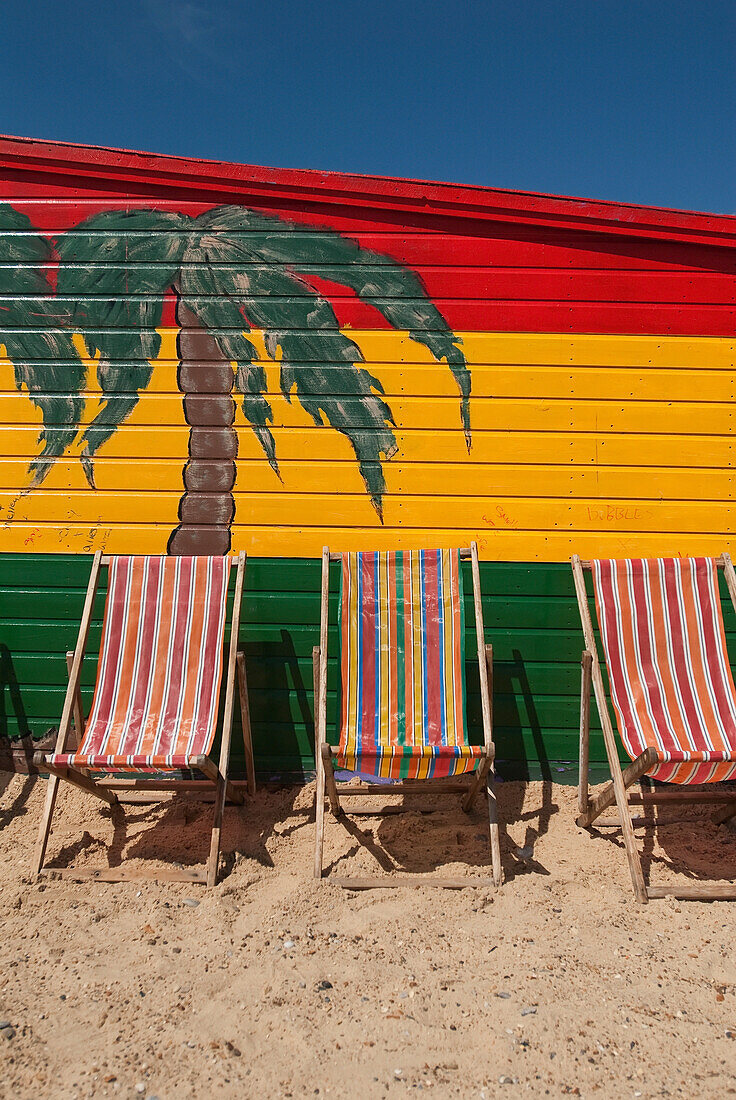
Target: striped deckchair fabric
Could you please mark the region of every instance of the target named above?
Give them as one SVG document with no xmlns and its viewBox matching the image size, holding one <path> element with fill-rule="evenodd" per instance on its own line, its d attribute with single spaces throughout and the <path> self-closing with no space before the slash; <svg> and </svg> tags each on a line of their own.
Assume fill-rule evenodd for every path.
<svg viewBox="0 0 736 1100">
<path fill-rule="evenodd" d="M 659 780 L 683 784 L 723 781 L 736 776 L 736 693 L 727 655 L 715 559 L 706 558 L 640 560 L 598 560 L 592 562 L 596 607 L 618 728 L 627 753 L 635 760 L 647 747 L 656 749 L 658 762 L 647 774 Z"/>
<path fill-rule="evenodd" d="M 340 739 L 335 763 L 346 769 L 388 778 L 431 778 L 473 771 L 484 749 L 468 744 L 465 701 L 464 618 L 463 584 L 458 550 L 424 550 L 420 551 L 347 553 L 342 555 L 340 618 L 342 689 Z"/>
<path fill-rule="evenodd" d="M 229 557 L 118 557 L 111 559 L 95 694 L 82 745 L 73 753 L 56 754 L 48 759 L 50 764 L 97 770 L 151 771 L 187 767 L 193 756 L 209 754 L 217 723 L 226 604 L 230 566 Z"/>
</svg>

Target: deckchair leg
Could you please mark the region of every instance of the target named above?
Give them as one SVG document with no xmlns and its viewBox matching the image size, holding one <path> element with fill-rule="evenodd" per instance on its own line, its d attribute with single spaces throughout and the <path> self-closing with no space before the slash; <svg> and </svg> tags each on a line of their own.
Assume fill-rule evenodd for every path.
<svg viewBox="0 0 736 1100">
<path fill-rule="evenodd" d="M 113 805 L 119 801 L 114 793 L 102 789 L 84 775 L 76 777 L 71 776 L 68 771 L 57 770 L 43 761 L 39 761 L 37 766 L 49 772 L 44 810 L 42 815 L 32 869 L 32 874 L 37 877 L 42 870 L 51 827 L 51 823 L 59 788 L 59 780 L 64 779 L 88 793 L 92 794 L 108 804 Z"/>
<path fill-rule="evenodd" d="M 652 753 L 656 763 L 656 752 L 652 749 L 647 749 L 623 773 L 616 751 L 615 742 L 611 748 L 606 744 L 607 753 L 612 776 L 612 781 L 597 798 L 591 800 L 586 814 L 577 819 L 577 824 L 586 825 L 597 817 L 603 809 L 615 802 L 619 812 L 622 834 L 634 892 L 637 901 L 644 904 L 649 900 L 636 840 L 626 789 L 643 774 L 652 767 Z"/>
<path fill-rule="evenodd" d="M 498 809 L 495 787 L 495 746 L 493 740 L 493 713 L 492 709 L 493 689 L 493 646 L 484 642 L 477 547 L 474 542 L 471 547 L 473 571 L 476 624 L 479 649 L 479 668 L 481 679 L 485 742 L 490 763 L 487 770 L 486 781 L 486 788 L 489 816 L 489 826 L 493 882 L 496 887 L 501 887 L 504 878 L 501 857 Z"/>
<path fill-rule="evenodd" d="M 207 868 L 207 886 L 212 887 L 216 884 L 217 876 L 221 834 L 226 797 L 235 795 L 234 801 L 242 803 L 243 795 L 228 783 L 230 744 L 231 740 L 240 617 L 245 570 L 247 555 L 242 550 L 238 555 L 228 655 L 225 700 L 222 727 L 222 734 L 219 763 L 215 774 L 215 766 L 207 757 L 203 758 L 206 762 L 202 770 L 209 774 L 215 781 L 215 802 L 210 852 Z"/>
<path fill-rule="evenodd" d="M 74 702 L 73 717 L 76 740 L 76 744 L 69 747 L 77 749 L 82 742 L 84 734 L 84 721 L 81 695 L 78 683 L 74 695 Z M 74 657 L 74 651 L 68 651 L 66 654 L 66 660 L 68 675 L 71 680 Z"/>
<path fill-rule="evenodd" d="M 85 598 L 76 645 L 71 665 L 68 665 L 69 679 L 54 753 L 66 752 L 72 715 L 78 696 L 78 688 L 84 651 L 90 625 L 93 605 L 102 563 L 102 553 L 98 550 L 94 556 Z M 33 865 L 33 873 L 37 876 L 42 868 L 51 827 L 51 821 L 58 793 L 59 777 L 51 773 L 48 782 L 45 804 L 39 830 Z"/>
<path fill-rule="evenodd" d="M 637 846 L 620 763 L 616 754 L 614 745 L 613 753 L 609 754 L 609 760 L 613 778 L 613 786 L 616 802 L 621 820 L 622 835 L 629 865 L 633 888 L 636 899 L 641 903 L 647 903 L 648 897 L 641 862 Z"/>
<path fill-rule="evenodd" d="M 320 746 L 320 736 L 321 724 L 319 710 L 319 683 L 320 661 L 320 647 L 313 647 L 314 704 L 315 718 L 315 735 L 316 749 L 315 753 L 316 781 L 315 810 L 316 828 L 314 862 L 314 877 L 321 880 L 323 873 L 323 865 L 325 794 L 325 772 L 323 759 Z"/>
<path fill-rule="evenodd" d="M 582 654 L 581 665 L 581 698 L 580 721 L 579 767 L 578 802 L 580 815 L 585 814 L 588 808 L 589 790 L 589 747 L 590 709 L 592 654 L 586 649 Z"/>
<path fill-rule="evenodd" d="M 493 881 L 495 886 L 501 886 L 504 878 L 501 859 L 499 826 L 498 819 L 497 802 L 495 790 L 493 765 L 490 765 L 488 772 L 486 784 L 489 814 L 489 823 Z"/>
<path fill-rule="evenodd" d="M 41 820 L 32 868 L 32 873 L 36 878 L 40 873 L 43 866 L 49 837 L 52 817 L 58 792 L 59 780 L 56 775 L 51 774 L 47 782 L 46 796 L 43 814 Z"/>
<path fill-rule="evenodd" d="M 328 744 L 323 743 L 321 747 L 321 752 L 325 776 L 325 782 L 331 811 L 336 818 L 341 812 L 340 801 L 334 774 L 331 749 Z"/>
<path fill-rule="evenodd" d="M 314 878 L 322 879 L 323 873 L 324 822 L 325 807 L 324 802 L 324 773 L 323 766 L 320 760 L 318 767 L 316 801 L 316 832 L 314 862 Z"/>
<path fill-rule="evenodd" d="M 216 885 L 218 869 L 222 824 L 225 806 L 227 785 L 224 777 L 220 774 L 216 782 L 215 797 L 215 803 L 210 851 L 207 867 L 207 888 L 212 887 Z"/>
</svg>

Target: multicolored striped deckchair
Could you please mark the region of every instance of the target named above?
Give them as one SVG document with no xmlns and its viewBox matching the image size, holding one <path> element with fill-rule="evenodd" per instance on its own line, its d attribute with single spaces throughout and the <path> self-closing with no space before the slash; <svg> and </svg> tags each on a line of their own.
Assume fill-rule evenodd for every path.
<svg viewBox="0 0 736 1100">
<path fill-rule="evenodd" d="M 368 777 L 368 782 L 348 787 L 346 794 L 417 793 L 415 781 L 445 778 L 475 771 L 472 782 L 445 789 L 462 790 L 464 809 L 469 809 L 480 787 L 486 782 L 491 818 L 491 842 L 494 882 L 501 882 L 500 854 L 492 769 L 494 753 L 491 723 L 490 684 L 492 668 L 491 646 L 485 646 L 476 544 L 467 550 L 432 550 L 384 552 L 323 553 L 321 645 L 315 648 L 315 685 L 317 744 L 317 833 L 314 875 L 322 879 L 325 786 L 332 811 L 342 812 L 334 766 Z M 468 740 L 465 691 L 465 621 L 461 558 L 472 558 L 485 745 L 471 745 Z M 327 619 L 330 559 L 341 563 L 340 621 L 341 713 L 338 746 L 329 746 L 326 736 Z M 365 884 L 403 884 L 405 876 L 394 880 L 359 880 Z M 371 782 L 369 778 L 398 781 L 387 786 Z M 356 879 L 332 879 L 355 888 Z"/>
<path fill-rule="evenodd" d="M 728 554 L 717 558 L 687 558 L 572 561 L 577 594 L 587 648 L 583 655 L 579 805 L 578 825 L 589 827 L 607 807 L 617 801 L 636 898 L 641 901 L 670 894 L 680 897 L 736 897 L 736 888 L 708 886 L 646 887 L 635 842 L 626 789 L 644 776 L 679 786 L 719 783 L 736 777 L 736 692 L 727 654 L 717 571 L 722 566 L 731 598 L 736 608 L 736 577 Z M 600 715 L 613 780 L 594 799 L 588 796 L 589 706 L 591 681 Z M 587 568 L 592 572 L 596 611 L 619 736 L 633 763 L 621 771 L 601 673 L 583 572 Z M 723 790 L 706 800 L 730 804 L 718 821 L 736 814 L 736 791 Z M 702 801 L 697 792 L 683 791 L 666 795 L 667 801 L 689 802 Z M 657 793 L 648 792 L 646 800 L 657 803 Z"/>
<path fill-rule="evenodd" d="M 104 557 L 99 553 L 94 560 L 76 649 L 70 660 L 69 681 L 55 752 L 35 754 L 35 765 L 50 772 L 47 801 L 36 854 L 35 873 L 41 873 L 60 778 L 114 805 L 121 799 L 114 791 L 131 787 L 177 790 L 215 787 L 215 818 L 207 871 L 166 872 L 165 877 L 215 884 L 217 873 L 221 824 L 226 796 L 242 803 L 242 793 L 227 780 L 235 682 L 237 671 L 250 792 L 255 791 L 244 660 L 236 648 L 246 555 L 238 555 L 226 684 L 226 694 L 219 768 L 209 757 L 216 732 L 222 675 L 226 606 L 231 564 L 229 557 Z M 88 720 L 83 719 L 79 681 L 95 593 L 103 566 L 108 566 L 108 585 L 93 701 Z M 120 867 L 99 872 L 69 870 L 70 876 L 118 879 L 132 877 Z M 208 778 L 204 785 L 167 775 L 182 770 L 199 771 Z M 76 735 L 83 733 L 81 744 L 72 751 L 68 745 L 73 715 Z M 140 776 L 155 773 L 159 779 L 113 779 L 117 775 Z"/>
</svg>

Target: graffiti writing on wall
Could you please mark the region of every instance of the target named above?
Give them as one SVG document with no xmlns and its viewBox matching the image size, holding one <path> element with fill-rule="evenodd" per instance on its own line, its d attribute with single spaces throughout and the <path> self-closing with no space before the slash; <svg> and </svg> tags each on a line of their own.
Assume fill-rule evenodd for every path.
<svg viewBox="0 0 736 1100">
<path fill-rule="evenodd" d="M 149 209 L 102 211 L 52 239 L 39 232 L 25 214 L 7 204 L 0 206 L 0 228 L 6 247 L 0 278 L 0 344 L 12 364 L 17 388 L 25 389 L 42 416 L 40 450 L 29 466 L 30 489 L 40 486 L 54 462 L 75 444 L 91 491 L 95 489 L 95 457 L 131 413 L 151 381 L 165 302 L 173 296 L 177 326 L 177 380 L 189 433 L 188 455 L 181 455 L 183 487 L 177 525 L 168 538 L 168 551 L 175 554 L 225 553 L 230 549 L 238 446 L 236 417 L 240 409 L 277 477 L 279 465 L 266 372 L 253 340 L 255 330 L 262 332 L 268 354 L 279 363 L 281 393 L 290 402 L 294 397 L 317 425 L 328 425 L 348 438 L 377 519 L 381 523 L 385 482 L 382 464 L 397 452 L 394 417 L 379 378 L 366 368 L 359 345 L 341 329 L 324 283 L 338 284 L 378 310 L 388 324 L 426 347 L 436 361 L 446 363 L 459 388 L 461 423 L 470 449 L 470 376 L 459 337 L 452 332 L 413 270 L 334 231 L 312 228 L 238 206 L 221 206 L 199 215 Z M 101 406 L 90 423 L 83 424 L 85 388 L 93 369 L 102 395 Z M 82 335 L 86 355 L 80 352 L 77 336 Z"/>
</svg>

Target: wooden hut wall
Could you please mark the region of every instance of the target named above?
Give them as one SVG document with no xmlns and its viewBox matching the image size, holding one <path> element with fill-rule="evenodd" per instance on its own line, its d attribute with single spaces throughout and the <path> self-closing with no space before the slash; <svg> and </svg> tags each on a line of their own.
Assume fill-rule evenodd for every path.
<svg viewBox="0 0 736 1100">
<path fill-rule="evenodd" d="M 480 544 L 487 633 L 496 653 L 494 712 L 499 754 L 509 774 L 563 766 L 577 757 L 580 633 L 568 557 L 715 554 L 730 547 L 734 522 L 733 447 L 736 263 L 734 219 L 401 181 L 269 170 L 0 139 L 0 733 L 41 735 L 59 720 L 65 680 L 64 652 L 73 644 L 92 553 L 249 552 L 243 624 L 259 767 L 270 774 L 300 771 L 312 760 L 311 648 L 318 635 L 320 550 Z M 470 722 L 479 733 L 479 695 L 470 680 Z M 329 706 L 336 716 L 337 668 L 331 664 Z M 724 604 L 734 654 L 736 625 Z M 89 698 L 95 670 L 88 660 L 86 692 Z"/>
</svg>

